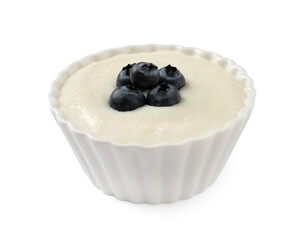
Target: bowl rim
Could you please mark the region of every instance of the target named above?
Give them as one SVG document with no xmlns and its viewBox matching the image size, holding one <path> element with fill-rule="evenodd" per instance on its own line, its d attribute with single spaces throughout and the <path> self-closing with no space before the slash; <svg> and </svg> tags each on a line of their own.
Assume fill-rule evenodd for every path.
<svg viewBox="0 0 306 240">
<path fill-rule="evenodd" d="M 204 141 L 215 136 L 220 133 L 232 128 L 242 119 L 246 118 L 247 119 L 253 108 L 255 102 L 256 92 L 252 78 L 248 76 L 246 71 L 232 60 L 228 58 L 225 58 L 216 53 L 193 47 L 186 47 L 174 44 L 167 45 L 161 44 L 146 44 L 142 45 L 129 45 L 122 47 L 105 49 L 105 50 L 92 54 L 86 56 L 72 63 L 58 74 L 55 80 L 52 81 L 51 85 L 51 89 L 48 96 L 50 104 L 51 111 L 56 120 L 63 124 L 72 131 L 88 138 L 97 143 L 110 144 L 120 148 L 135 147 L 146 149 L 151 149 L 172 146 L 179 146 L 191 143 L 197 141 Z M 214 129 L 210 131 L 202 136 L 194 138 L 187 138 L 178 142 L 165 142 L 154 144 L 130 143 L 122 144 L 124 143 L 119 143 L 111 139 L 106 139 L 98 138 L 87 132 L 76 128 L 73 123 L 63 117 L 64 115 L 58 107 L 58 95 L 62 87 L 70 76 L 84 67 L 94 62 L 109 58 L 119 54 L 131 53 L 148 52 L 160 51 L 161 50 L 166 50 L 179 51 L 189 55 L 197 55 L 207 59 L 207 60 L 216 62 L 227 71 L 229 71 L 225 68 L 235 69 L 237 75 L 239 74 L 239 80 L 245 80 L 245 92 L 247 96 L 244 101 L 245 106 L 239 111 L 237 117 L 229 120 L 222 128 Z"/>
</svg>

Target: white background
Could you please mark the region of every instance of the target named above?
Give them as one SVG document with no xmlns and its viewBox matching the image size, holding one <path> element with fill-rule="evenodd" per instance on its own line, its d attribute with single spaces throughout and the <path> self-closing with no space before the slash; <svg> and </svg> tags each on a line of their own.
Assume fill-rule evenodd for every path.
<svg viewBox="0 0 306 240">
<path fill-rule="evenodd" d="M 0 239 L 149 239 L 306 239 L 306 119 L 305 115 L 306 95 L 306 39 L 305 34 L 306 10 L 301 1 L 159 1 L 155 0 L 131 1 L 0 1 L 0 109 L 1 113 L 0 136 Z M 90 183 L 50 113 L 47 95 L 52 81 L 63 68 L 73 61 L 91 53 L 112 47 L 146 43 L 170 43 L 210 50 L 232 59 L 245 68 L 253 79 L 258 93 L 254 111 L 224 170 L 214 185 L 202 194 L 175 204 L 153 205 L 137 205 L 119 201 L 100 192 Z"/>
</svg>

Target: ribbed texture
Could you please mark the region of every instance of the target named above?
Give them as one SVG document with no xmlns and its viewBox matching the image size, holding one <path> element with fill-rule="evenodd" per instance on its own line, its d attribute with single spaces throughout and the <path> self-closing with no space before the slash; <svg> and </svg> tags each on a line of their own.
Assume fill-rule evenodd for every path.
<svg viewBox="0 0 306 240">
<path fill-rule="evenodd" d="M 149 203 L 153 204 L 174 202 L 182 199 L 186 199 L 203 191 L 214 182 L 222 170 L 242 131 L 251 113 L 254 104 L 255 94 L 252 80 L 247 76 L 245 71 L 230 60 L 213 53 L 207 52 L 197 49 L 171 45 L 146 45 L 142 46 L 131 46 L 118 49 L 113 49 L 89 56 L 71 65 L 54 81 L 50 95 L 51 111 L 71 146 L 86 174 L 94 185 L 108 195 L 112 195 L 119 199 L 137 203 Z M 239 113 L 238 117 L 228 122 L 226 126 L 198 139 L 193 139 L 177 144 L 163 144 L 152 146 L 147 146 L 139 144 L 117 144 L 113 142 L 96 139 L 88 134 L 74 128 L 73 124 L 64 119 L 58 107 L 57 98 L 61 88 L 69 76 L 78 70 L 94 61 L 101 60 L 119 53 L 126 52 L 156 51 L 161 49 L 178 50 L 190 55 L 197 55 L 205 58 L 210 61 L 214 61 L 246 84 L 245 88 L 247 96 L 244 107 Z"/>
<path fill-rule="evenodd" d="M 183 145 L 173 146 L 162 146 L 154 148 L 141 149 L 137 147 L 126 147 L 116 146 L 109 143 L 95 141 L 87 136 L 73 131 L 68 125 L 62 122 L 58 122 L 65 135 L 81 164 L 85 172 L 94 185 L 108 195 L 112 195 L 121 200 L 126 200 L 135 203 L 149 203 L 153 204 L 174 202 L 183 199 L 187 199 L 198 193 L 202 192 L 213 183 L 223 168 L 247 120 L 248 119 L 241 119 L 238 124 L 227 130 L 214 135 L 207 139 L 192 141 Z"/>
</svg>

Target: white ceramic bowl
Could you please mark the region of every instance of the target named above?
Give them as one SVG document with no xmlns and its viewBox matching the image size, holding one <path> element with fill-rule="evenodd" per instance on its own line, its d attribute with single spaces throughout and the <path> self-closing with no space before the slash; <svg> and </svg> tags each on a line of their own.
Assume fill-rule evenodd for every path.
<svg viewBox="0 0 306 240">
<path fill-rule="evenodd" d="M 253 108 L 256 93 L 251 79 L 242 68 L 238 66 L 231 60 L 224 58 L 217 54 L 194 48 L 190 48 L 174 45 L 138 45 L 106 50 L 86 57 L 72 64 L 62 71 L 52 84 L 52 89 L 49 95 L 52 113 L 71 146 L 86 174 L 94 185 L 108 195 L 113 195 L 118 199 L 138 203 L 149 203 L 153 204 L 164 203 L 169 203 L 188 198 L 203 191 L 214 182 L 224 166 L 248 119 Z M 71 122 L 67 121 L 63 113 L 59 110 L 57 99 L 62 87 L 70 76 L 80 69 L 93 62 L 102 60 L 121 53 L 153 52 L 158 50 L 177 50 L 189 55 L 197 55 L 217 64 L 245 83 L 245 91 L 247 95 L 244 108 L 240 111 L 238 117 L 229 121 L 224 127 L 211 132 L 202 137 L 194 139 L 188 139 L 182 142 L 173 144 L 143 145 L 139 144 L 120 144 L 95 138 L 88 133 L 76 129 Z"/>
</svg>

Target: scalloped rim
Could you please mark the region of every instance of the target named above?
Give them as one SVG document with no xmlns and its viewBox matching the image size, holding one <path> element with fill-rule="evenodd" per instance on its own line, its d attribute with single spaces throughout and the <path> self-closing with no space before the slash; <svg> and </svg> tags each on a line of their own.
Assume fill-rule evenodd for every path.
<svg viewBox="0 0 306 240">
<path fill-rule="evenodd" d="M 241 118 L 248 118 L 248 116 L 251 112 L 255 103 L 256 91 L 253 85 L 253 80 L 249 77 L 244 69 L 236 64 L 233 60 L 223 57 L 219 54 L 190 47 L 185 47 L 178 45 L 163 45 L 149 44 L 147 45 L 133 45 L 117 48 L 113 48 L 102 51 L 101 52 L 89 55 L 69 65 L 66 69 L 62 71 L 52 83 L 49 98 L 52 112 L 57 121 L 59 121 L 75 132 L 79 134 L 87 136 L 91 140 L 102 143 L 111 144 L 120 147 L 130 147 L 151 148 L 155 148 L 171 146 L 177 146 L 200 140 L 204 140 L 213 137 L 217 134 L 226 130 L 234 126 Z M 63 86 L 68 78 L 80 69 L 94 62 L 99 61 L 121 54 L 158 51 L 161 50 L 165 50 L 180 51 L 187 55 L 194 55 L 202 57 L 211 62 L 215 62 L 219 65 L 226 71 L 230 73 L 239 80 L 245 82 L 245 92 L 247 96 L 244 102 L 245 106 L 240 110 L 237 117 L 228 121 L 223 128 L 213 130 L 203 136 L 195 138 L 189 138 L 179 142 L 167 143 L 168 142 L 151 145 L 147 145 L 139 143 L 132 143 L 124 144 L 118 143 L 112 140 L 104 139 L 99 139 L 86 132 L 78 129 L 69 121 L 63 118 L 64 114 L 58 108 L 58 97 Z"/>
</svg>

